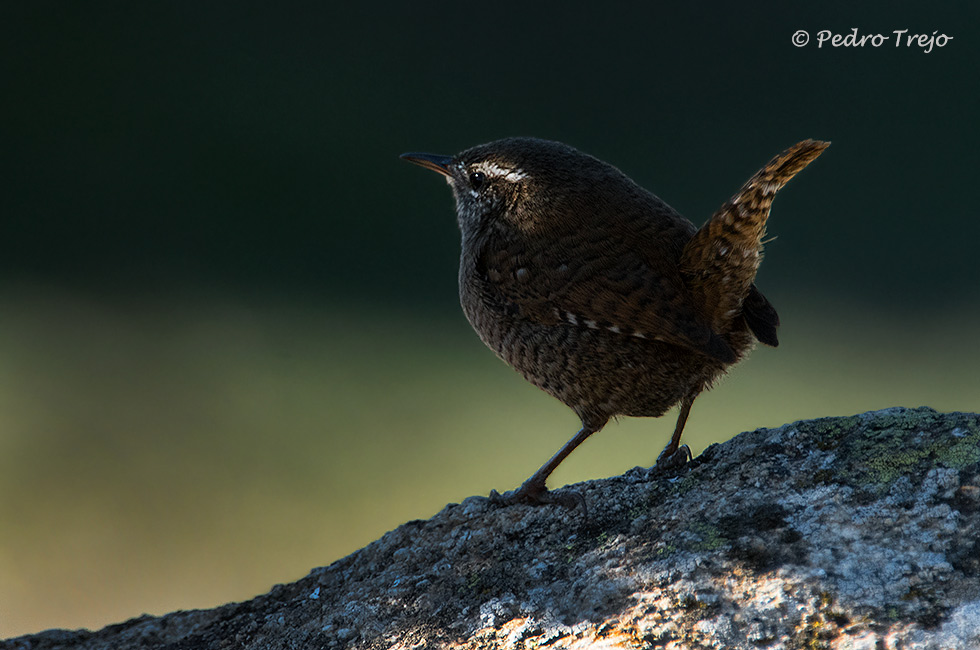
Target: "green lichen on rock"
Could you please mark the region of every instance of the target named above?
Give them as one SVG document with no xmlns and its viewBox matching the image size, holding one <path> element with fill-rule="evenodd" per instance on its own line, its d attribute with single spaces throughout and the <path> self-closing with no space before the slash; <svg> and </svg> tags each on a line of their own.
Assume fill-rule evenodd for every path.
<svg viewBox="0 0 980 650">
<path fill-rule="evenodd" d="M 835 417 L 818 419 L 809 422 L 807 427 L 808 433 L 814 437 L 817 448 L 823 450 L 830 450 L 836 448 L 842 438 L 849 432 L 853 431 L 860 423 L 858 416 L 851 416 L 847 417 Z"/>
<path fill-rule="evenodd" d="M 696 551 L 708 551 L 717 549 L 722 547 L 731 542 L 722 535 L 720 530 L 716 527 L 703 522 L 698 522 L 693 525 L 690 530 L 699 540 L 690 545 L 689 548 Z"/>
<path fill-rule="evenodd" d="M 937 461 L 945 466 L 958 469 L 980 462 L 980 427 L 975 422 L 967 429 L 955 429 L 951 432 L 955 442 L 950 445 L 946 445 L 934 450 Z"/>
<path fill-rule="evenodd" d="M 667 557 L 671 555 L 677 551 L 677 547 L 675 545 L 668 543 L 663 543 L 662 545 L 658 546 L 654 552 L 654 554 L 658 559 L 662 559 Z"/>
<path fill-rule="evenodd" d="M 691 474 L 684 476 L 681 480 L 671 485 L 671 494 L 678 496 L 683 496 L 689 492 L 700 484 L 700 477 Z"/>
<path fill-rule="evenodd" d="M 923 450 L 902 450 L 892 451 L 881 449 L 878 456 L 869 457 L 867 461 L 867 470 L 865 477 L 869 483 L 881 487 L 885 487 L 901 476 L 910 472 L 917 464 L 929 455 Z"/>
<path fill-rule="evenodd" d="M 801 425 L 801 432 L 814 438 L 815 447 L 836 454 L 833 468 L 820 474 L 821 482 L 834 481 L 878 492 L 885 490 L 896 480 L 905 475 L 923 473 L 936 466 L 959 469 L 980 461 L 980 427 L 974 414 L 953 414 L 941 415 L 931 408 L 923 407 L 918 409 L 898 408 L 877 412 L 873 422 L 864 422 L 861 416 L 815 420 Z"/>
</svg>

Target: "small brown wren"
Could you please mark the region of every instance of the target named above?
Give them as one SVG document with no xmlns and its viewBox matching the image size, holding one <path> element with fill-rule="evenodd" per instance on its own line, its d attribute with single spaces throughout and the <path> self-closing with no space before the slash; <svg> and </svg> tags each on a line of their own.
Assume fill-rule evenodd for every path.
<svg viewBox="0 0 980 650">
<path fill-rule="evenodd" d="M 615 167 L 561 143 L 531 138 L 508 138 L 477 146 L 451 157 L 420 153 L 406 153 L 400 157 L 444 175 L 454 194 L 462 243 L 459 277 L 460 300 L 465 315 L 483 342 L 529 381 L 568 405 L 581 419 L 582 429 L 516 491 L 491 496 L 502 503 L 573 503 L 581 497 L 548 492 L 545 480 L 567 455 L 615 416 L 660 416 L 677 403 L 681 407 L 672 438 L 657 460 L 657 469 L 681 465 L 691 456 L 680 440 L 693 400 L 728 368 L 748 354 L 755 341 L 777 346 L 778 313 L 754 284 L 771 204 L 778 189 L 821 154 L 830 143 L 806 139 L 778 155 L 757 173 L 699 229 L 656 196 L 643 189 Z"/>
</svg>

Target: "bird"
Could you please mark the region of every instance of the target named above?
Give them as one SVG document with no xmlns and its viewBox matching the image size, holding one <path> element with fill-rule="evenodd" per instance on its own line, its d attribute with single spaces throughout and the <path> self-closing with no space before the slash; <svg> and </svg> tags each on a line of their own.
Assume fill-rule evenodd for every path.
<svg viewBox="0 0 980 650">
<path fill-rule="evenodd" d="M 616 417 L 657 417 L 679 405 L 674 433 L 652 468 L 663 472 L 683 465 L 693 456 L 680 439 L 694 399 L 751 351 L 756 341 L 777 347 L 778 312 L 755 285 L 773 196 L 831 144 L 808 138 L 781 152 L 753 176 L 699 228 L 614 166 L 560 142 L 528 137 L 510 137 L 475 146 L 453 156 L 412 152 L 399 157 L 442 175 L 453 192 L 460 234 L 459 297 L 463 312 L 482 342 L 526 379 L 572 409 L 582 422 L 579 431 L 517 489 L 490 497 L 500 505 L 557 503 L 573 506 L 584 501 L 578 493 L 547 489 L 547 478 L 575 448 Z"/>
</svg>

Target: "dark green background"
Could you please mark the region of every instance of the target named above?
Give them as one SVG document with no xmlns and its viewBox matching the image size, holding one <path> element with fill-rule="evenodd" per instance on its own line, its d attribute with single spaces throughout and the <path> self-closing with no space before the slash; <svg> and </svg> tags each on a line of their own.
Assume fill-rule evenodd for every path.
<svg viewBox="0 0 980 650">
<path fill-rule="evenodd" d="M 980 225 L 975 205 L 980 137 L 980 12 L 977 3 L 633 3 L 376 3 L 49 2 L 36 0 L 0 6 L 0 637 L 54 627 L 99 626 L 131 616 L 243 600 L 347 554 L 408 519 L 430 516 L 448 502 L 516 486 L 573 434 L 579 422 L 568 409 L 518 378 L 478 342 L 459 312 L 455 290 L 458 239 L 450 194 L 440 177 L 397 160 L 403 151 L 451 153 L 500 137 L 525 134 L 565 141 L 614 164 L 699 224 L 775 154 L 805 137 L 834 143 L 776 199 L 759 284 L 781 312 L 780 348 L 760 350 L 696 403 L 684 435 L 695 451 L 749 428 L 899 405 L 979 411 Z M 651 463 L 674 427 L 671 415 L 612 424 L 564 462 L 551 481 L 554 487 Z M 954 40 L 927 54 L 915 47 L 816 48 L 817 31 L 847 33 L 856 26 L 861 34 L 939 31 Z M 800 28 L 812 35 L 806 48 L 790 43 Z"/>
<path fill-rule="evenodd" d="M 785 211 L 770 227 L 780 240 L 768 251 L 779 273 L 763 268 L 764 285 L 780 292 L 840 292 L 901 311 L 900 303 L 935 306 L 979 296 L 974 250 L 980 231 L 973 200 L 978 146 L 978 10 L 974 3 L 930 3 L 905 12 L 898 5 L 830 4 L 790 12 L 784 4 L 718 3 L 645 3 L 639 8 L 527 3 L 386 3 L 340 8 L 330 4 L 92 3 L 61 5 L 38 1 L 2 9 L 3 49 L 1 278 L 29 278 L 138 292 L 202 285 L 235 291 L 301 292 L 311 299 L 452 303 L 456 238 L 449 195 L 439 183 L 397 161 L 405 149 L 451 153 L 498 137 L 521 134 L 564 140 L 617 165 L 699 224 L 759 166 L 788 145 L 807 137 L 833 140 L 833 149 L 778 202 Z M 890 34 L 892 29 L 951 34 L 955 39 L 930 53 L 904 47 L 816 49 L 816 31 L 849 32 Z M 811 45 L 798 49 L 789 43 L 797 28 L 811 31 Z"/>
</svg>

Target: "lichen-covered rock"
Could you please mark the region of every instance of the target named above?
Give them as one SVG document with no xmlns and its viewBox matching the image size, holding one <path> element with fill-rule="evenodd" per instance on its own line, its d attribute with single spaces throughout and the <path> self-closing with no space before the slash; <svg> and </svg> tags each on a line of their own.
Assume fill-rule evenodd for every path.
<svg viewBox="0 0 980 650">
<path fill-rule="evenodd" d="M 479 497 L 449 506 L 428 521 L 409 522 L 356 553 L 256 599 L 211 610 L 140 618 L 93 633 L 56 631 L 0 642 L 4 650 L 169 648 L 187 650 L 202 648 L 707 648 L 980 649 L 980 415 L 964 413 L 940 414 L 930 409 L 896 408 L 849 417 L 813 420 L 745 433 L 707 450 L 673 478 L 651 477 L 639 467 L 623 476 L 576 485 L 589 504 L 588 516 L 558 507 L 496 507 Z"/>
</svg>

